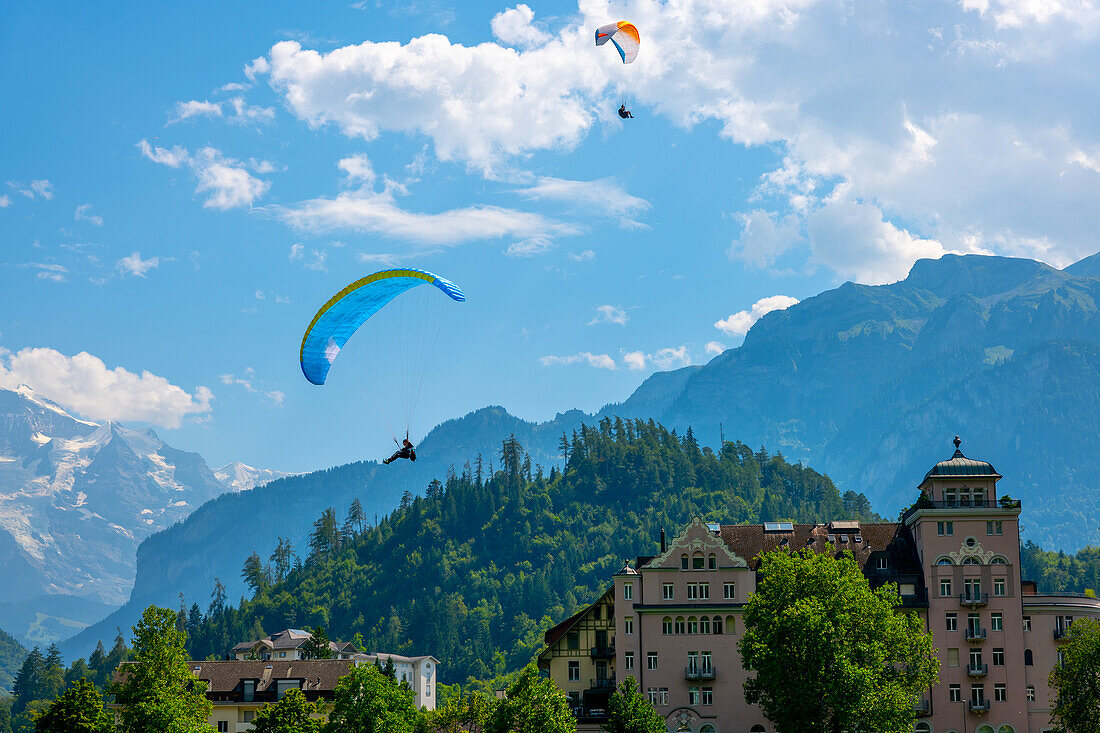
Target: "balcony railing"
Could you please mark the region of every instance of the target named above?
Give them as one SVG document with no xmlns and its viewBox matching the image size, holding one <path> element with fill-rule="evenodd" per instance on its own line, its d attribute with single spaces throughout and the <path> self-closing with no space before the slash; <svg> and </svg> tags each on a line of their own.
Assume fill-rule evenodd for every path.
<svg viewBox="0 0 1100 733">
<path fill-rule="evenodd" d="M 969 607 L 980 607 L 988 604 L 989 597 L 989 593 L 967 593 L 959 596 L 959 601 L 961 605 Z"/>
<path fill-rule="evenodd" d="M 585 723 L 599 723 L 606 722 L 609 717 L 607 708 L 595 706 L 587 707 L 577 706 L 572 711 L 578 722 Z"/>
<path fill-rule="evenodd" d="M 590 656 L 592 659 L 611 658 L 615 657 L 616 653 L 614 645 L 608 645 L 606 646 L 593 646 L 590 650 Z"/>
<path fill-rule="evenodd" d="M 1017 500 L 1007 501 L 988 499 L 979 501 L 969 500 L 965 504 L 962 500 L 948 501 L 933 501 L 926 498 L 922 498 L 903 513 L 903 521 L 917 511 L 923 509 L 966 509 L 983 508 L 987 509 L 998 508 L 1019 508 L 1021 503 Z"/>
<path fill-rule="evenodd" d="M 916 701 L 913 706 L 916 717 L 926 717 L 931 715 L 931 702 L 927 699 L 921 699 L 923 700 Z"/>
<path fill-rule="evenodd" d="M 596 690 L 609 689 L 614 689 L 616 685 L 616 681 L 615 676 L 611 676 L 607 677 L 590 678 L 590 689 Z"/>
<path fill-rule="evenodd" d="M 969 710 L 973 713 L 987 713 L 990 709 L 990 701 L 986 698 L 981 700 L 971 700 L 969 703 Z"/>
<path fill-rule="evenodd" d="M 685 678 L 689 680 L 708 680 L 715 679 L 716 675 L 716 667 L 712 666 L 706 667 L 698 667 L 688 666 L 685 670 Z"/>
<path fill-rule="evenodd" d="M 971 677 L 980 677 L 988 675 L 988 664 L 974 665 L 972 664 L 967 666 L 967 674 Z"/>
<path fill-rule="evenodd" d="M 968 627 L 966 630 L 965 637 L 967 641 L 976 642 L 984 641 L 987 636 L 986 630 L 982 628 L 974 628 Z"/>
</svg>

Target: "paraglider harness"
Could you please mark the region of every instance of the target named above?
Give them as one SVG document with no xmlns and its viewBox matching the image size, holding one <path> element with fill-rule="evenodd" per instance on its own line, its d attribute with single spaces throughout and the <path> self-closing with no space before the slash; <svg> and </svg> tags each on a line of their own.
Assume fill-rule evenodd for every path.
<svg viewBox="0 0 1100 733">
<path fill-rule="evenodd" d="M 633 118 L 631 111 L 625 109 L 625 103 L 622 103 L 618 111 L 619 116 L 624 119 Z"/>
<path fill-rule="evenodd" d="M 389 458 L 383 460 L 383 464 L 388 464 L 400 458 L 406 459 L 416 462 L 416 456 L 415 449 L 409 438 L 407 431 L 406 437 L 402 442 L 398 450 Z M 393 439 L 397 442 L 396 438 Z"/>
</svg>

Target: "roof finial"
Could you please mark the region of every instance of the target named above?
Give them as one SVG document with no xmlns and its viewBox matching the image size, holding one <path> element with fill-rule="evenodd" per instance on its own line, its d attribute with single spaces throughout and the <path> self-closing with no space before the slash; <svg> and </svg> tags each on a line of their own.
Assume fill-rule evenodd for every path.
<svg viewBox="0 0 1100 733">
<path fill-rule="evenodd" d="M 956 450 L 960 450 L 961 440 L 960 438 L 957 434 L 954 438 L 953 442 L 956 448 Z"/>
</svg>

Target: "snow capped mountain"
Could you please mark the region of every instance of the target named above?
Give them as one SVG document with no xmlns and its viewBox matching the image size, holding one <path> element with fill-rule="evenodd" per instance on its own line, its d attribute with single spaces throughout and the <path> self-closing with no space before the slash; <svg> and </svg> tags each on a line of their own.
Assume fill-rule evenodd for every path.
<svg viewBox="0 0 1100 733">
<path fill-rule="evenodd" d="M 116 606 L 126 601 L 135 575 L 136 549 L 142 539 L 182 519 L 206 501 L 227 490 L 198 454 L 177 450 L 162 441 L 152 430 L 131 430 L 111 421 L 101 424 L 80 419 L 26 387 L 0 390 L 0 583 L 5 601 L 16 602 L 44 594 L 73 595 Z M 250 469 L 258 477 L 266 472 Z"/>
<path fill-rule="evenodd" d="M 261 469 L 252 467 L 240 462 L 236 461 L 214 470 L 214 475 L 227 491 L 237 492 L 246 491 L 266 484 L 277 479 L 296 474 L 291 474 L 268 469 Z"/>
</svg>

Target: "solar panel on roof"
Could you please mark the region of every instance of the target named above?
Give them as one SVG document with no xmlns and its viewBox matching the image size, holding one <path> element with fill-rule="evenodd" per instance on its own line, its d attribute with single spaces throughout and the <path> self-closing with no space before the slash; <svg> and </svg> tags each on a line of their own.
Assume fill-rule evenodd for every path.
<svg viewBox="0 0 1100 733">
<path fill-rule="evenodd" d="M 789 522 L 764 522 L 764 528 L 765 532 L 776 532 L 793 531 L 793 523 Z"/>
</svg>

